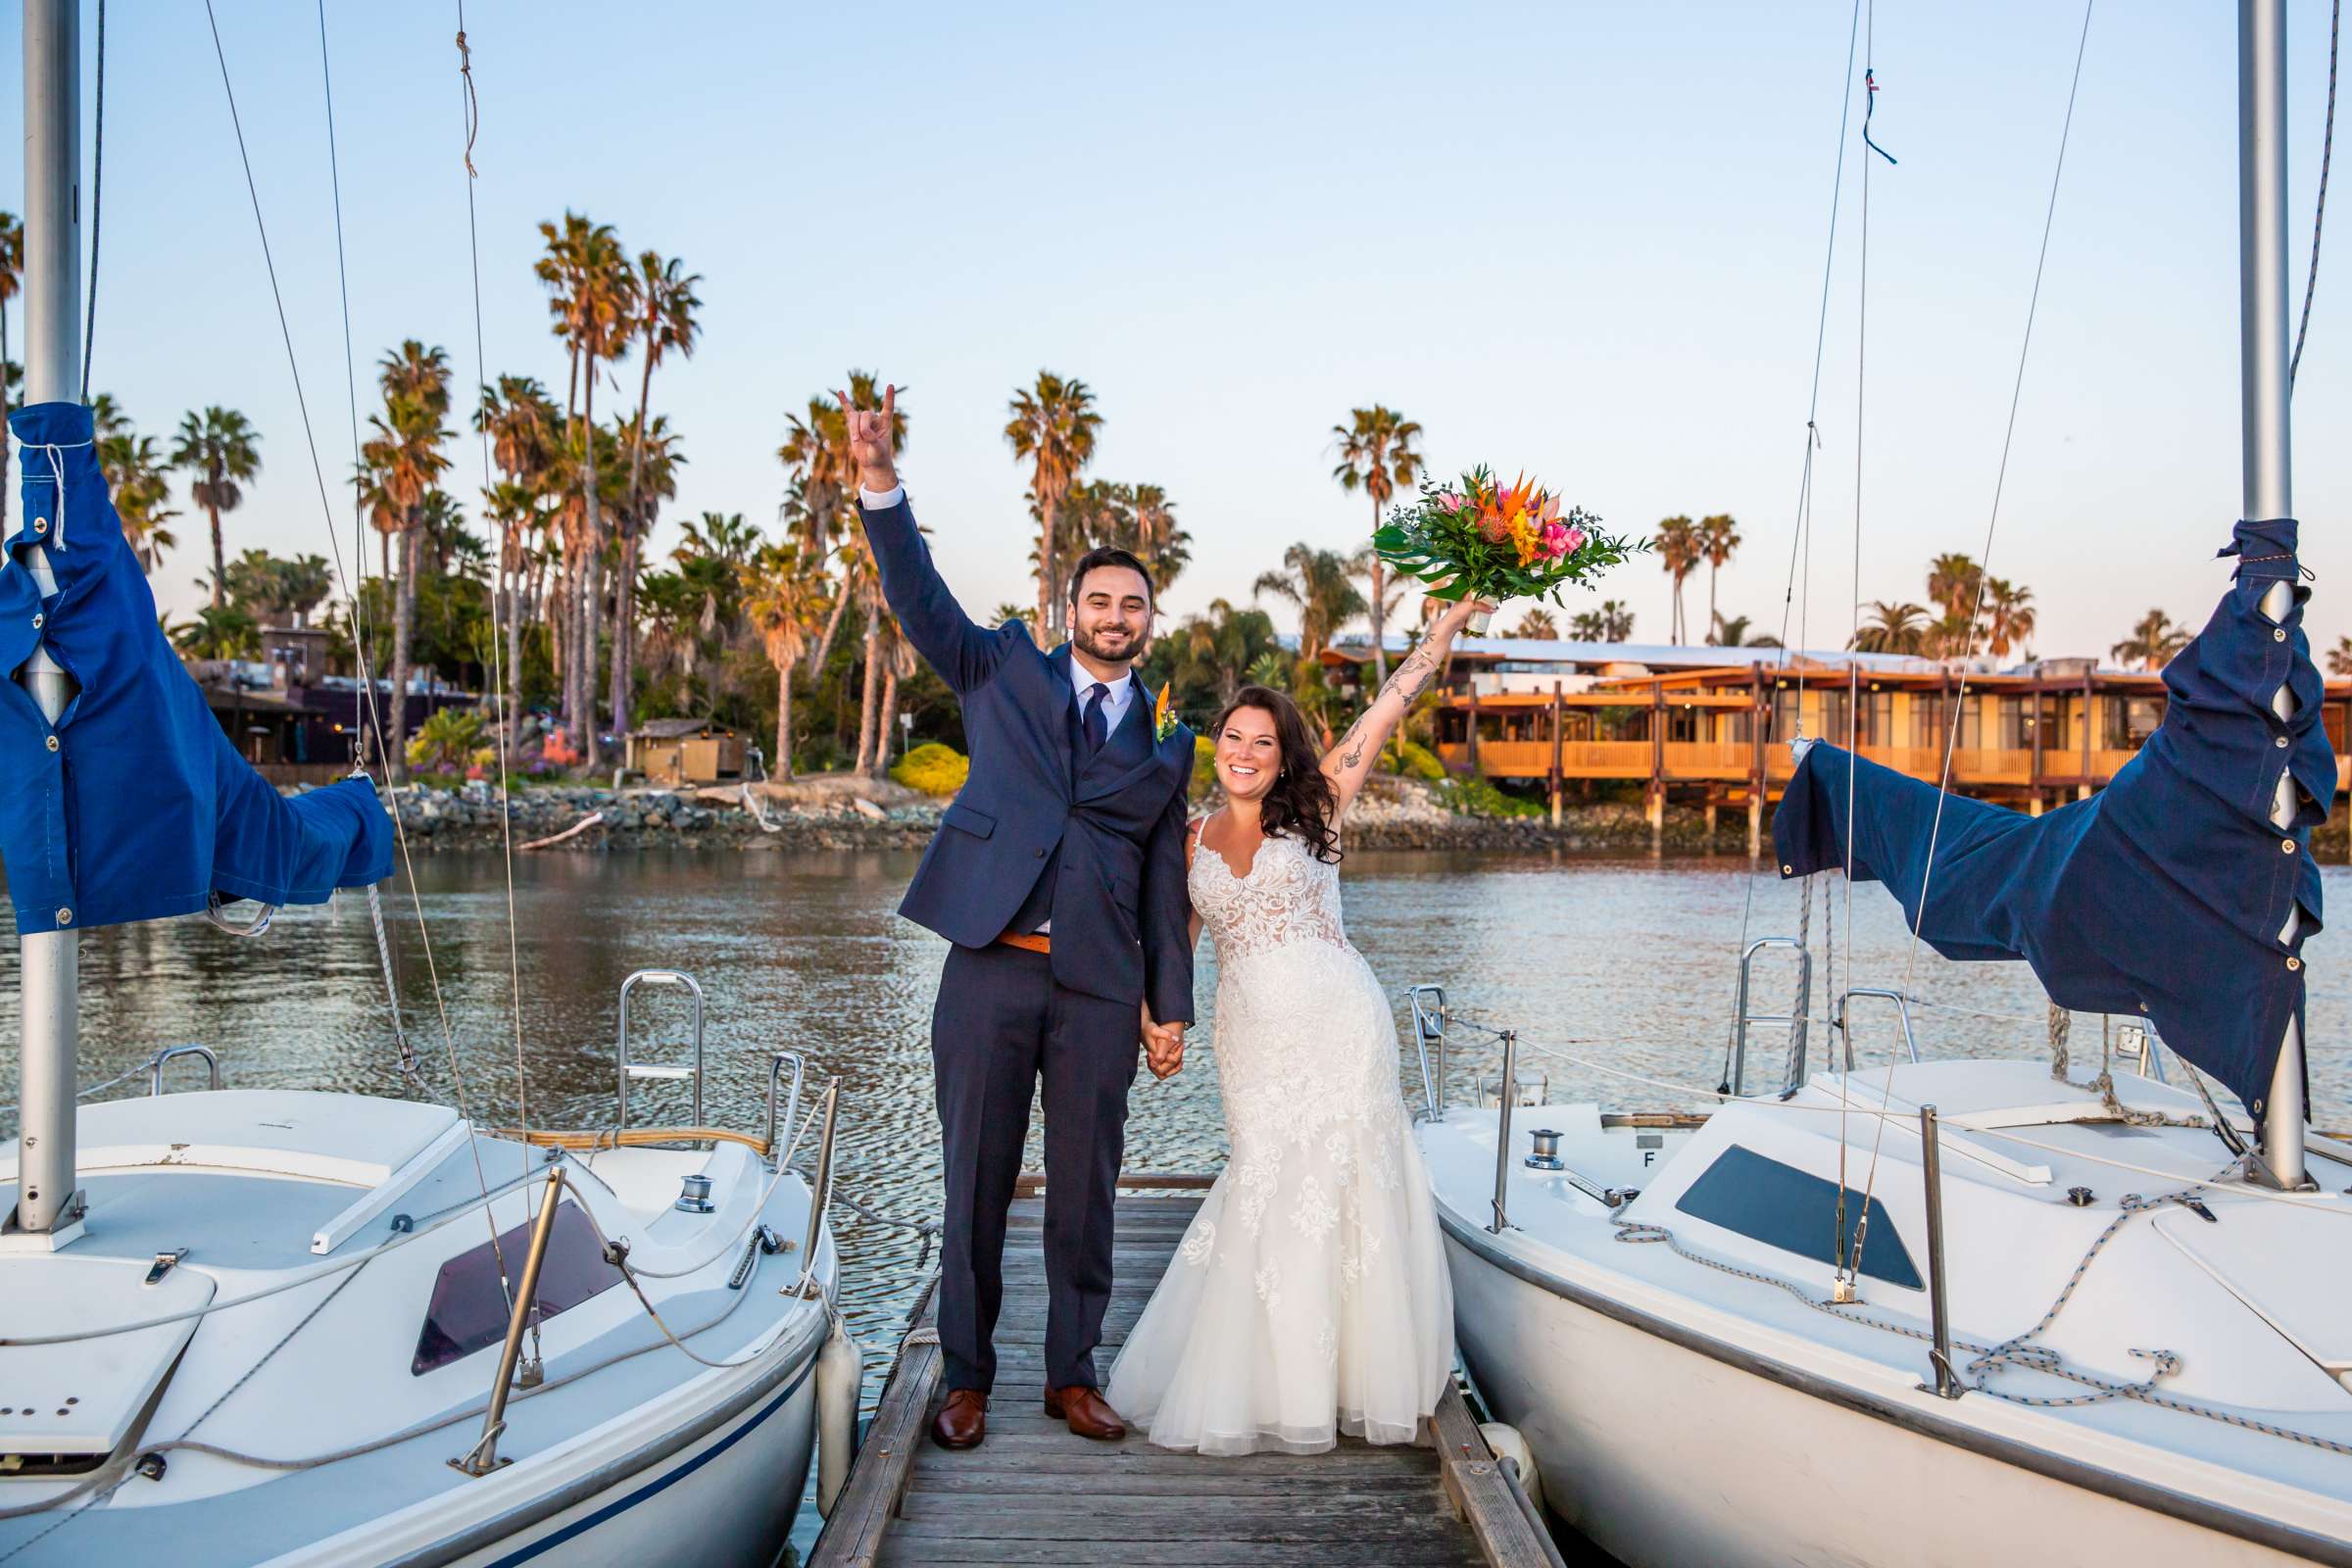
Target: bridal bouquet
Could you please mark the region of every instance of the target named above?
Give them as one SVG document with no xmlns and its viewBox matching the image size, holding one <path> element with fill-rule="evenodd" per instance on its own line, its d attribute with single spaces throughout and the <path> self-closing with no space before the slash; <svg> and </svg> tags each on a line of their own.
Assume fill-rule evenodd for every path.
<svg viewBox="0 0 2352 1568">
<path fill-rule="evenodd" d="M 1650 545 L 1600 531 L 1598 516 L 1571 507 L 1563 516 L 1560 500 L 1523 477 L 1506 489 L 1482 465 L 1455 484 L 1424 483 L 1417 503 L 1396 508 L 1372 538 L 1374 552 L 1403 574 L 1430 583 L 1429 597 L 1450 602 L 1472 597 L 1496 603 L 1515 598 L 1551 598 L 1556 605 L 1563 585 L 1583 582 Z"/>
</svg>

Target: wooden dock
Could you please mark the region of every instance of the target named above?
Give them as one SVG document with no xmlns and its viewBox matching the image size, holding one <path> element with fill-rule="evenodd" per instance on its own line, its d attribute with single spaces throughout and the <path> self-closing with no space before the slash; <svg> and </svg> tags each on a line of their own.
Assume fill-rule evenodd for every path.
<svg viewBox="0 0 2352 1568">
<path fill-rule="evenodd" d="M 1561 1560 L 1527 1513 L 1523 1495 L 1491 1455 L 1457 1391 L 1449 1390 L 1438 1415 L 1436 1446 L 1371 1446 L 1350 1439 L 1327 1454 L 1210 1458 L 1154 1448 L 1136 1433 L 1117 1445 L 1084 1441 L 1042 1412 L 1045 1288 L 1041 1200 L 1025 1195 L 1013 1206 L 1005 1263 L 1006 1296 L 997 1338 L 1000 1367 L 984 1445 L 955 1453 L 930 1443 L 926 1427 L 944 1394 L 928 1291 L 848 1480 L 809 1560 L 809 1568 L 982 1565 L 1449 1565 L 1539 1568 Z M 1104 1372 L 1175 1252 L 1200 1193 L 1123 1191 L 1116 1213 L 1115 1284 L 1100 1360 Z M 1200 1178 L 1123 1178 L 1122 1187 L 1202 1185 Z"/>
</svg>

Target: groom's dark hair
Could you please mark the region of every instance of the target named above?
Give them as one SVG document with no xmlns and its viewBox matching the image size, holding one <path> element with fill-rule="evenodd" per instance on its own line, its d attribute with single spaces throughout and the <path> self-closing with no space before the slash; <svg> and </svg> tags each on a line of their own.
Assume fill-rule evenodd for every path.
<svg viewBox="0 0 2352 1568">
<path fill-rule="evenodd" d="M 1102 567 L 1119 567 L 1135 571 L 1145 582 L 1148 602 L 1155 609 L 1156 590 L 1151 573 L 1140 559 L 1126 550 L 1113 547 L 1099 547 L 1086 552 L 1075 564 L 1069 580 L 1068 598 L 1073 607 L 1078 603 L 1086 578 L 1091 571 Z"/>
</svg>

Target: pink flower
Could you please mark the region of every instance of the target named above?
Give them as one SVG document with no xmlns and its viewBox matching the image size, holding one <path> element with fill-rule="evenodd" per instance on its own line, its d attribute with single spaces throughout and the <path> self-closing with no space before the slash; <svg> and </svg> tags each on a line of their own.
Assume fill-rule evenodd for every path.
<svg viewBox="0 0 2352 1568">
<path fill-rule="evenodd" d="M 1544 553 L 1556 562 L 1569 554 L 1575 547 L 1570 541 L 1573 530 L 1556 522 L 1548 522 L 1543 527 L 1542 538 Z"/>
<path fill-rule="evenodd" d="M 1437 505 L 1449 515 L 1458 512 L 1466 503 L 1466 498 L 1459 492 L 1448 490 L 1440 493 L 1436 498 Z"/>
<path fill-rule="evenodd" d="M 1565 529 L 1566 554 L 1575 554 L 1587 541 L 1587 536 L 1582 529 L 1571 525 Z"/>
</svg>

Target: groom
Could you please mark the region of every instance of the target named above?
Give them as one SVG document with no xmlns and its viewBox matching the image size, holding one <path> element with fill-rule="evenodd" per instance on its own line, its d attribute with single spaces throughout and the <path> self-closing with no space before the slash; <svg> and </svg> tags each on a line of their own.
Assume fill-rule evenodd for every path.
<svg viewBox="0 0 2352 1568">
<path fill-rule="evenodd" d="M 932 1017 L 935 1092 L 944 1134 L 946 1207 L 937 1321 L 949 1393 L 931 1434 L 944 1447 L 968 1448 L 984 1439 L 1007 1214 L 1021 1163 L 1032 1097 L 1042 1077 L 1046 1166 L 1044 1245 L 1049 1295 L 1045 1409 L 1082 1436 L 1116 1441 L 1126 1429 L 1102 1396 L 1094 1358 L 1112 1282 L 1113 1200 L 1140 1034 L 1158 1077 L 1176 1070 L 1193 1005 L 1183 838 L 1195 741 L 1181 723 L 1157 735 L 1152 695 L 1132 672 L 1152 627 L 1153 587 L 1140 562 L 1121 550 L 1096 550 L 1079 559 L 1068 584 L 1071 641 L 1044 655 L 1018 620 L 988 631 L 968 619 L 936 570 L 894 469 L 895 386 L 875 413 L 841 397 L 859 478 L 861 514 L 886 598 L 909 641 L 959 697 L 972 766 L 906 894 L 901 912 L 953 942 Z"/>
</svg>

